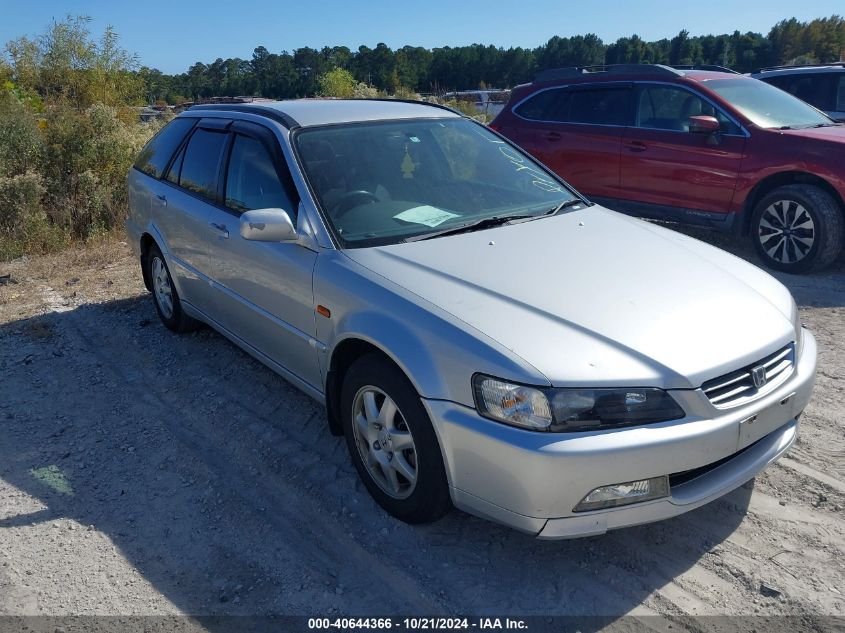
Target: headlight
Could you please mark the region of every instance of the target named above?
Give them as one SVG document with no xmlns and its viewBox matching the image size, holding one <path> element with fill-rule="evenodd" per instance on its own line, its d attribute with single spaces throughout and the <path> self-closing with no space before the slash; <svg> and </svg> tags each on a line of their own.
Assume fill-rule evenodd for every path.
<svg viewBox="0 0 845 633">
<path fill-rule="evenodd" d="M 484 416 L 503 422 L 535 430 L 548 430 L 553 422 L 548 399 L 542 389 L 509 383 L 482 375 L 477 375 L 473 378 L 475 398 L 478 410 Z"/>
<path fill-rule="evenodd" d="M 558 432 L 593 430 L 647 424 L 683 418 L 685 413 L 666 391 L 653 388 L 572 389 L 539 388 L 516 384 L 478 374 L 472 379 L 477 410 L 484 416 L 501 422 L 534 430 Z"/>
</svg>

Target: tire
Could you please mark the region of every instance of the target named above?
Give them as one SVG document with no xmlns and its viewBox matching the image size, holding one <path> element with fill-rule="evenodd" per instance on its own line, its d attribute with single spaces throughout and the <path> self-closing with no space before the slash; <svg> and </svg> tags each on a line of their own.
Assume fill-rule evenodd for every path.
<svg viewBox="0 0 845 633">
<path fill-rule="evenodd" d="M 341 390 L 341 420 L 348 449 L 353 463 L 363 483 L 376 502 L 391 515 L 407 523 L 414 524 L 433 522 L 446 514 L 452 507 L 440 446 L 428 415 L 411 383 L 392 363 L 380 355 L 374 353 L 365 355 L 354 362 L 345 374 Z M 394 413 L 388 402 L 392 402 L 396 408 Z M 414 474 L 413 479 L 403 473 Z M 391 469 L 395 475 L 387 476 Z"/>
<path fill-rule="evenodd" d="M 199 322 L 184 313 L 178 294 L 165 260 L 158 246 L 154 244 L 149 249 L 145 258 L 146 271 L 151 285 L 154 304 L 159 317 L 164 325 L 173 332 L 183 333 L 195 330 L 199 326 Z"/>
<path fill-rule="evenodd" d="M 794 184 L 777 188 L 766 195 L 755 207 L 750 232 L 756 251 L 767 267 L 790 273 L 803 273 L 824 268 L 832 264 L 842 251 L 845 234 L 845 222 L 842 209 L 832 196 L 818 186 L 803 184 Z"/>
</svg>

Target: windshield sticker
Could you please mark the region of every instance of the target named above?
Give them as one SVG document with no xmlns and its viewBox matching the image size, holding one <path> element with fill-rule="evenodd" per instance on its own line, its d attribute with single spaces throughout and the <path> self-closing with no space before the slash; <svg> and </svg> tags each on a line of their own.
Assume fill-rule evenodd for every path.
<svg viewBox="0 0 845 633">
<path fill-rule="evenodd" d="M 406 222 L 432 227 L 436 227 L 448 220 L 459 216 L 458 215 L 427 205 L 412 208 L 393 216 L 396 219 Z"/>
</svg>

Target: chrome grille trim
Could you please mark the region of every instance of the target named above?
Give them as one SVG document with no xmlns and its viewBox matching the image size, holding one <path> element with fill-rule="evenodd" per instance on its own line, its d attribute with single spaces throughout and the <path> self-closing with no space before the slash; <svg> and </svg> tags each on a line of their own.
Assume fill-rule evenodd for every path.
<svg viewBox="0 0 845 633">
<path fill-rule="evenodd" d="M 729 408 L 750 402 L 766 394 L 784 382 L 794 370 L 795 362 L 795 345 L 791 343 L 785 347 L 753 364 L 705 382 L 702 386 L 702 390 L 712 404 L 718 408 Z M 762 366 L 765 370 L 766 382 L 759 389 L 755 385 L 752 375 L 752 369 Z"/>
</svg>

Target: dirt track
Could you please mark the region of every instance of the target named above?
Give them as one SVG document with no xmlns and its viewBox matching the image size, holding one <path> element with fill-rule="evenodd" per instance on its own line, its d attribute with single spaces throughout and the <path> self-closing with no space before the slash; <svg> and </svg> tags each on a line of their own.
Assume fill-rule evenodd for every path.
<svg viewBox="0 0 845 633">
<path fill-rule="evenodd" d="M 465 614 L 791 614 L 822 630 L 816 617 L 845 612 L 845 262 L 823 275 L 781 278 L 795 293 L 804 321 L 820 341 L 820 365 L 815 396 L 803 418 L 800 440 L 789 456 L 729 496 L 677 519 L 582 540 L 544 543 L 458 512 L 431 526 L 409 527 L 386 516 L 372 502 L 355 476 L 342 441 L 328 434 L 322 408 L 209 329 L 179 337 L 161 327 L 126 245 L 105 244 L 90 250 L 0 266 L 15 281 L 0 288 L 0 614 L 386 614 L 390 613 Z M 722 246 L 747 257 L 735 241 L 719 237 Z"/>
</svg>

